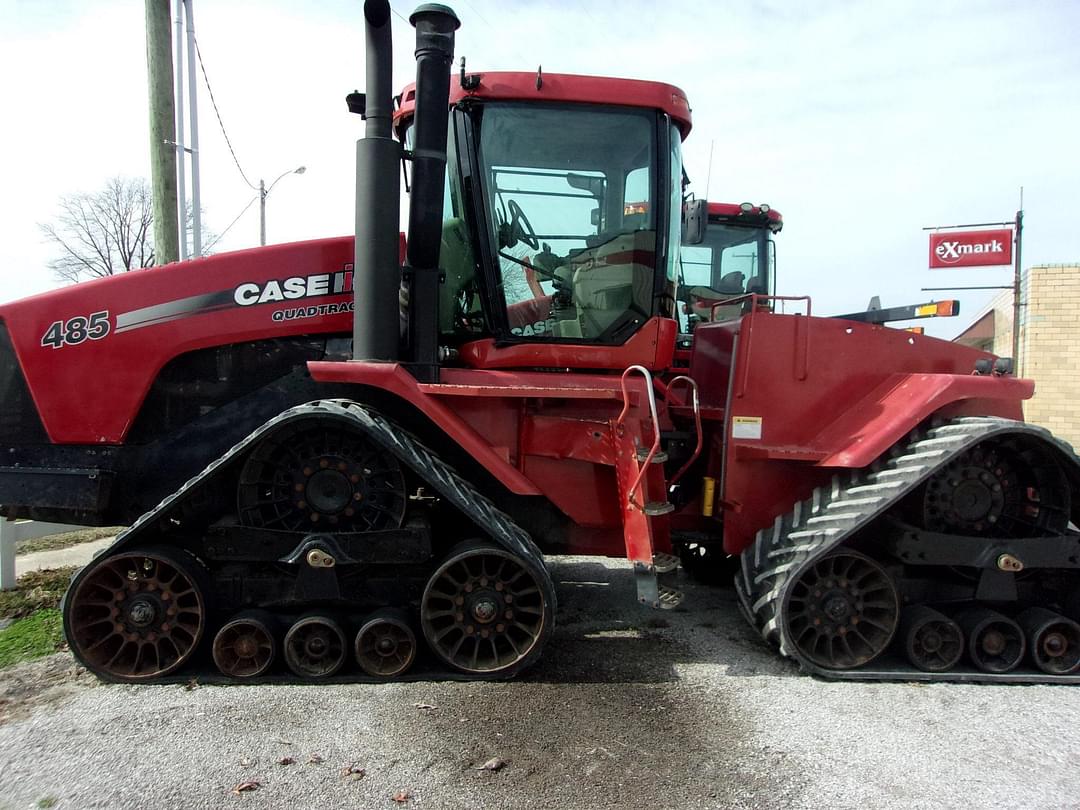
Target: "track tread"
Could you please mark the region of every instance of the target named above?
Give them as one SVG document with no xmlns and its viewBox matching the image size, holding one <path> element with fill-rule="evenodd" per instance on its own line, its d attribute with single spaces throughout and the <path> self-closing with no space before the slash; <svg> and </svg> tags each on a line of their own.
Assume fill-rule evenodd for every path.
<svg viewBox="0 0 1080 810">
<path fill-rule="evenodd" d="M 1080 463 L 1071 447 L 1044 428 L 998 417 L 961 417 L 910 435 L 892 448 L 868 471 L 853 471 L 846 485 L 835 475 L 830 484 L 816 489 L 807 501 L 797 502 L 789 513 L 777 517 L 773 525 L 758 532 L 751 546 L 743 552 L 741 570 L 734 580 L 740 610 L 765 641 L 779 648 L 782 655 L 797 660 L 803 669 L 827 677 L 889 679 L 951 680 L 949 673 L 926 673 L 892 672 L 875 667 L 873 663 L 864 668 L 842 672 L 820 668 L 802 657 L 786 632 L 782 616 L 790 586 L 809 565 L 839 545 L 962 452 L 997 433 L 1034 433 L 1070 456 L 1080 469 Z M 966 675 L 963 680 L 1001 681 L 1001 676 Z M 1034 680 L 1057 682 L 1051 678 Z"/>
</svg>

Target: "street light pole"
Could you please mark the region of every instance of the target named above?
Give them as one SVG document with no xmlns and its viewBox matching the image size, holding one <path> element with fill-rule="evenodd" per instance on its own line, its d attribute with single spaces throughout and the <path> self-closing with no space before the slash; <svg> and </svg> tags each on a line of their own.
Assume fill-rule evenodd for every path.
<svg viewBox="0 0 1080 810">
<path fill-rule="evenodd" d="M 306 166 L 302 166 L 285 172 L 280 175 L 267 187 L 261 178 L 259 184 L 260 214 L 260 246 L 266 246 L 266 219 L 265 215 L 266 205 L 266 199 L 273 187 L 282 179 L 290 174 L 303 174 L 306 170 Z"/>
</svg>

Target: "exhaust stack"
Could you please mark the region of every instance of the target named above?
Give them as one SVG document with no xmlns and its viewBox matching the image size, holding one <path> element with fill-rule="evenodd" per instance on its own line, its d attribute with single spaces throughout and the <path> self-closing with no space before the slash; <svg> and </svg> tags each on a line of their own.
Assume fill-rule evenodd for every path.
<svg viewBox="0 0 1080 810">
<path fill-rule="evenodd" d="M 399 356 L 398 292 L 400 284 L 399 225 L 399 165 L 402 147 L 392 138 L 392 69 L 391 10 L 388 0 L 366 0 L 364 7 L 366 50 L 366 137 L 357 141 L 354 275 L 353 359 L 394 362 Z"/>
<path fill-rule="evenodd" d="M 446 165 L 449 92 L 455 37 L 460 21 L 452 10 L 444 5 L 430 3 L 419 6 L 409 19 L 416 29 L 416 83 L 412 189 L 410 202 L 406 273 L 410 280 L 408 342 L 416 376 L 422 380 L 435 382 L 438 378 L 439 296 L 439 261 L 443 214 L 443 199 Z"/>
</svg>

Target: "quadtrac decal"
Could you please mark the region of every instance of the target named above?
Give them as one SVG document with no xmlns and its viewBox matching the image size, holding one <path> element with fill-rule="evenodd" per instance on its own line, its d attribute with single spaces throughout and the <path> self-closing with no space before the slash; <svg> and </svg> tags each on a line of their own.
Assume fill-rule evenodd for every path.
<svg viewBox="0 0 1080 810">
<path fill-rule="evenodd" d="M 108 309 L 85 316 L 75 316 L 63 321 L 56 321 L 51 324 L 41 338 L 41 346 L 56 349 L 80 344 L 88 340 L 99 340 L 107 336 L 112 329 Z"/>
</svg>

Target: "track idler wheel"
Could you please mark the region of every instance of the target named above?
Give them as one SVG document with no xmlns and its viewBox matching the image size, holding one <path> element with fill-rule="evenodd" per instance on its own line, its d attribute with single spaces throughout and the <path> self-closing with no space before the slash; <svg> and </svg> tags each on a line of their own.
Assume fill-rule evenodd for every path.
<svg viewBox="0 0 1080 810">
<path fill-rule="evenodd" d="M 1024 632 L 1032 660 L 1041 671 L 1055 675 L 1065 675 L 1073 673 L 1080 669 L 1080 625 L 1073 621 L 1044 608 L 1032 607 L 1019 614 L 1016 620 Z"/>
<path fill-rule="evenodd" d="M 330 677 L 337 673 L 345 663 L 348 645 L 341 625 L 332 617 L 321 614 L 308 614 L 297 620 L 287 632 L 284 641 L 284 654 L 286 663 L 292 672 L 305 679 L 321 679 Z"/>
<path fill-rule="evenodd" d="M 967 649 L 970 660 L 980 670 L 992 673 L 1006 673 L 1016 668 L 1022 661 L 1026 647 L 1024 632 L 1016 622 L 1002 614 L 987 608 L 971 608 L 958 613 L 956 620 L 968 639 Z"/>
<path fill-rule="evenodd" d="M 135 682 L 149 681 L 171 673 L 189 661 L 201 641 L 207 622 L 206 596 L 202 584 L 205 574 L 196 561 L 183 551 L 155 547 L 141 550 L 124 551 L 98 560 L 78 576 L 64 599 L 64 630 L 69 646 L 77 659 L 98 676 L 109 680 Z"/>
<path fill-rule="evenodd" d="M 266 673 L 272 664 L 277 652 L 276 631 L 276 621 L 268 614 L 258 611 L 239 614 L 224 625 L 215 636 L 212 647 L 213 660 L 221 673 L 229 677 L 242 679 L 257 677 Z"/>
<path fill-rule="evenodd" d="M 964 651 L 964 635 L 959 625 L 947 616 L 925 605 L 907 607 L 903 612 L 901 620 L 901 637 L 908 660 L 918 669 L 929 672 L 944 672 L 953 668 L 960 660 Z"/>
<path fill-rule="evenodd" d="M 847 670 L 864 665 L 875 658 L 889 646 L 898 625 L 900 609 L 898 593 L 892 579 L 880 564 L 862 553 L 844 548 L 821 558 L 801 574 L 791 587 L 786 614 L 788 635 L 803 656 L 816 665 L 826 669 Z"/>
<path fill-rule="evenodd" d="M 424 636 L 437 656 L 455 669 L 473 675 L 496 675 L 508 677 L 536 660 L 552 626 L 552 609 L 546 572 L 539 570 L 530 562 L 496 545 L 482 542 L 472 542 L 455 547 L 427 582 L 421 604 L 421 623 Z"/>
<path fill-rule="evenodd" d="M 377 612 L 366 619 L 357 634 L 354 646 L 356 661 L 364 672 L 374 677 L 385 678 L 397 677 L 409 669 L 415 658 L 417 647 L 415 635 L 403 613 L 387 609 Z"/>
</svg>

